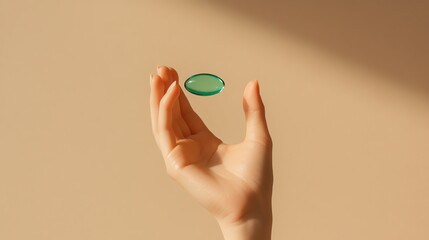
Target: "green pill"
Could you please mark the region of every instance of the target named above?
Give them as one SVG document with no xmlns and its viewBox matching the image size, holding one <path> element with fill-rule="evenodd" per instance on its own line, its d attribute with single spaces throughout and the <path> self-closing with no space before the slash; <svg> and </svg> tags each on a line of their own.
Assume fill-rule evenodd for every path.
<svg viewBox="0 0 429 240">
<path fill-rule="evenodd" d="M 185 81 L 184 85 L 187 90 L 192 93 L 196 95 L 205 96 L 209 96 L 214 95 L 219 93 L 224 89 L 225 85 L 224 81 L 219 77 L 215 75 L 206 73 L 200 73 L 202 74 L 197 74 L 190 77 Z"/>
</svg>

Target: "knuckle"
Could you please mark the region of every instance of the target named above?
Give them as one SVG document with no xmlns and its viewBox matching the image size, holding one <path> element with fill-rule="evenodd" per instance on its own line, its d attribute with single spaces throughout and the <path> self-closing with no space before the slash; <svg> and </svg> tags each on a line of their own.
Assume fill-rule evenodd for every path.
<svg viewBox="0 0 429 240">
<path fill-rule="evenodd" d="M 273 147 L 273 143 L 272 139 L 269 135 L 265 135 L 267 136 L 260 137 L 258 141 L 260 144 L 266 147 L 271 149 Z"/>
</svg>

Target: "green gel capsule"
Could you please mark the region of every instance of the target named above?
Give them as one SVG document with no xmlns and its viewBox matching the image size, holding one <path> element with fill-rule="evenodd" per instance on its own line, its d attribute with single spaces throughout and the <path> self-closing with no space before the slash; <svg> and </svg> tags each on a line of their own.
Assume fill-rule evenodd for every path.
<svg viewBox="0 0 429 240">
<path fill-rule="evenodd" d="M 202 74 L 197 74 L 190 77 L 185 81 L 184 85 L 187 90 L 192 93 L 197 95 L 204 96 L 209 96 L 217 94 L 221 92 L 224 88 L 225 84 L 223 80 L 219 77 L 215 75 L 206 73 L 200 73 Z"/>
</svg>

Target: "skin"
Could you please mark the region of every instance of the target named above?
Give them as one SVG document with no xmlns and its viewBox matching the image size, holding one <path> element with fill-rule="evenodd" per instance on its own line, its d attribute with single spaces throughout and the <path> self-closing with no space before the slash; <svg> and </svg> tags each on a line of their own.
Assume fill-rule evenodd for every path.
<svg viewBox="0 0 429 240">
<path fill-rule="evenodd" d="M 201 119 L 194 111 L 180 86 L 177 72 L 172 68 L 164 66 L 158 66 L 156 74 L 150 77 L 151 90 L 150 101 L 152 126 L 153 134 L 164 159 L 167 173 L 172 178 L 212 214 L 219 224 L 225 239 L 244 240 L 262 240 L 271 239 L 272 217 L 272 188 L 273 182 L 272 159 L 272 143 L 265 116 L 265 110 L 259 90 L 259 85 L 257 81 L 249 82 L 244 90 L 243 101 L 243 107 L 246 118 L 246 135 L 243 141 L 237 144 L 225 144 L 210 131 Z"/>
</svg>

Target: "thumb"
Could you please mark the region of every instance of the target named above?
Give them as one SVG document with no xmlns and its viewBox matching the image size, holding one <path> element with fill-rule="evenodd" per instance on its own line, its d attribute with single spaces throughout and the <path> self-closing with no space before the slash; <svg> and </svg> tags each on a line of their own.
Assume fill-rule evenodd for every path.
<svg viewBox="0 0 429 240">
<path fill-rule="evenodd" d="M 269 133 L 267 124 L 265 116 L 265 108 L 261 98 L 259 88 L 259 84 L 257 80 L 248 83 L 245 89 L 243 97 L 243 108 L 245 113 L 246 123 L 246 135 L 245 140 L 256 141 L 265 144 L 271 144 L 271 138 Z"/>
</svg>

